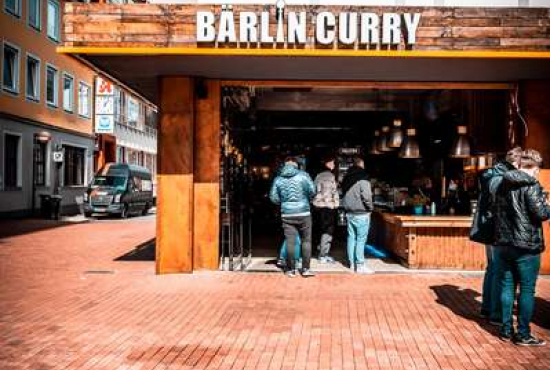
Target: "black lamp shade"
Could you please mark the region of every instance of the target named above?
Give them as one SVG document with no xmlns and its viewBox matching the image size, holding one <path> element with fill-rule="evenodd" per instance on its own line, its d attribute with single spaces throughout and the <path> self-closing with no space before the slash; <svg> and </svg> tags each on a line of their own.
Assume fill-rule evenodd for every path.
<svg viewBox="0 0 550 370">
<path fill-rule="evenodd" d="M 400 148 L 402 144 L 404 137 L 403 131 L 401 127 L 401 120 L 400 120 L 395 119 L 393 123 L 393 126 L 390 132 L 389 138 L 387 143 L 388 147 L 393 148 Z"/>
<path fill-rule="evenodd" d="M 456 158 L 467 158 L 471 156 L 471 148 L 469 139 L 467 135 L 467 126 L 457 126 L 458 136 L 453 145 L 450 154 L 451 157 Z"/>
<path fill-rule="evenodd" d="M 408 129 L 399 153 L 399 158 L 412 159 L 416 159 L 421 158 L 419 146 L 416 136 L 416 129 Z"/>
<path fill-rule="evenodd" d="M 383 152 L 389 152 L 393 149 L 388 146 L 389 136 L 390 127 L 388 126 L 382 126 L 382 131 L 379 137 L 377 147 L 378 151 Z"/>
<path fill-rule="evenodd" d="M 382 153 L 377 148 L 380 135 L 380 134 L 379 130 L 376 130 L 370 146 L 369 153 L 369 154 L 374 155 L 378 155 Z"/>
</svg>

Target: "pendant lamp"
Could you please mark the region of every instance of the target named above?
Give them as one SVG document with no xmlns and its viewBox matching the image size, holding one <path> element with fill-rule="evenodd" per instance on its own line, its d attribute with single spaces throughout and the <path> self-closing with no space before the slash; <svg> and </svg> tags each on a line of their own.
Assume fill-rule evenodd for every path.
<svg viewBox="0 0 550 370">
<path fill-rule="evenodd" d="M 377 148 L 380 135 L 380 131 L 379 130 L 375 130 L 373 139 L 372 140 L 369 151 L 369 154 L 374 155 L 380 155 L 381 153 Z"/>
<path fill-rule="evenodd" d="M 416 138 L 416 129 L 411 128 L 406 130 L 406 135 L 402 146 L 399 153 L 400 158 L 412 159 L 416 159 L 421 158 L 418 142 Z"/>
<path fill-rule="evenodd" d="M 381 153 L 388 152 L 389 152 L 393 149 L 388 146 L 388 144 L 390 127 L 388 126 L 382 126 L 382 131 L 379 137 L 377 147 L 378 151 L 383 152 Z"/>
<path fill-rule="evenodd" d="M 451 158 L 466 158 L 470 157 L 471 151 L 470 143 L 467 134 L 467 126 L 457 126 L 458 137 L 455 141 L 450 154 Z"/>
<path fill-rule="evenodd" d="M 403 132 L 401 127 L 402 123 L 400 119 L 395 119 L 393 122 L 393 126 L 390 133 L 389 138 L 387 142 L 388 147 L 393 148 L 400 148 L 402 144 L 403 140 Z"/>
</svg>

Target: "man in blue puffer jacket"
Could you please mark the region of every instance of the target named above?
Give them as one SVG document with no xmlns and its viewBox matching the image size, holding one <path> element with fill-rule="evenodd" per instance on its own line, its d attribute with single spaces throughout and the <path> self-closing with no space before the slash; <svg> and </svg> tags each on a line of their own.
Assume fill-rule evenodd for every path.
<svg viewBox="0 0 550 370">
<path fill-rule="evenodd" d="M 297 160 L 293 157 L 286 157 L 284 166 L 274 181 L 270 193 L 270 198 L 273 203 L 281 207 L 282 224 L 288 249 L 287 260 L 287 265 L 288 269 L 285 273 L 288 277 L 292 277 L 296 276 L 295 256 L 296 250 L 296 236 L 299 235 L 301 240 L 302 268 L 302 276 L 307 277 L 314 276 L 310 270 L 311 248 L 312 224 L 310 208 L 310 204 L 315 194 L 315 187 L 313 181 L 307 173 L 299 169 Z"/>
</svg>

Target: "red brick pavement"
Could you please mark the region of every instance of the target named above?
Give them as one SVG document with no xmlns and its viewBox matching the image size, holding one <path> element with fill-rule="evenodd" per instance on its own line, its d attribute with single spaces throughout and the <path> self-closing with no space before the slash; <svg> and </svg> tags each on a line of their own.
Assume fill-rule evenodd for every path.
<svg viewBox="0 0 550 370">
<path fill-rule="evenodd" d="M 287 279 L 278 274 L 201 273 L 193 275 L 154 276 L 152 262 L 123 262 L 114 260 L 154 235 L 154 219 L 100 222 L 51 228 L 17 236 L 0 237 L 0 370 L 37 370 L 100 370 L 245 369 L 250 370 L 381 369 L 447 369 L 451 370 L 500 369 L 550 369 L 550 351 L 546 348 L 520 348 L 497 340 L 494 328 L 476 319 L 481 279 L 450 275 L 378 275 L 372 276 L 324 275 L 311 279 Z M 550 280 L 541 280 L 539 284 L 535 333 L 550 340 Z"/>
</svg>

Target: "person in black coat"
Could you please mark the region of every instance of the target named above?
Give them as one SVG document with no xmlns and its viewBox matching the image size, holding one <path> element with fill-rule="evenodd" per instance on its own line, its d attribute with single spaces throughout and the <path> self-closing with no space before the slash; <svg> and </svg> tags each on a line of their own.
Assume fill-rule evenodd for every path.
<svg viewBox="0 0 550 370">
<path fill-rule="evenodd" d="M 539 272 L 541 260 L 540 255 L 544 249 L 542 223 L 550 218 L 550 207 L 547 196 L 538 180 L 542 159 L 539 153 L 533 150 L 526 150 L 522 156 L 520 162 L 520 169 L 505 173 L 496 194 L 495 203 L 495 244 L 499 249 L 498 257 L 501 270 L 499 278 L 501 289 L 502 323 L 500 335 L 501 339 L 506 340 L 512 339 L 515 344 L 525 346 L 544 346 L 546 342 L 531 335 L 529 326 L 534 309 L 534 297 L 536 282 Z M 519 284 L 518 317 L 517 334 L 513 333 L 512 312 L 514 297 L 515 283 Z"/>
<path fill-rule="evenodd" d="M 504 175 L 508 172 L 517 169 L 523 152 L 521 148 L 517 147 L 508 151 L 505 160 L 486 170 L 480 177 L 480 190 L 477 210 L 474 216 L 470 236 L 471 240 L 485 245 L 487 261 L 483 284 L 481 311 L 481 317 L 489 319 L 492 324 L 501 324 L 500 290 L 498 277 L 500 269 L 497 256 L 499 249 L 495 247 L 494 203 L 496 192 L 502 181 Z"/>
</svg>

